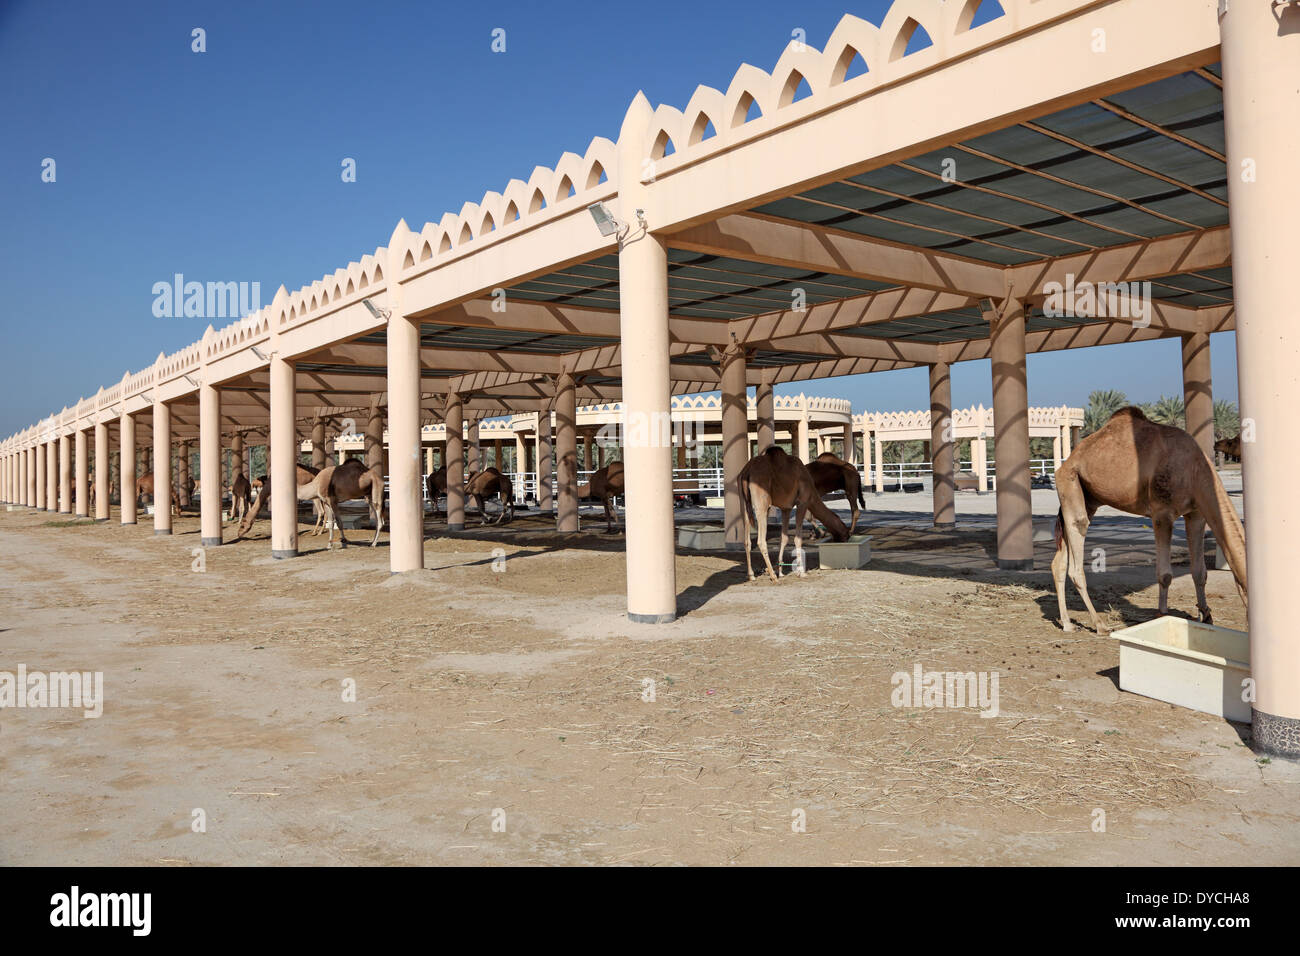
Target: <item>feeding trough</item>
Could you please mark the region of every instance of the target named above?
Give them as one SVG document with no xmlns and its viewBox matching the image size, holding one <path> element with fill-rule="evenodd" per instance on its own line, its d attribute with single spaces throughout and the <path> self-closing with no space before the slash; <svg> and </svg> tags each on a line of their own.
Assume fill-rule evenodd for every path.
<svg viewBox="0 0 1300 956">
<path fill-rule="evenodd" d="M 1249 676 L 1249 636 L 1245 632 L 1203 624 L 1178 617 L 1164 616 L 1117 632 L 1111 635 L 1120 642 L 1120 688 L 1124 690 L 1198 711 L 1245 723 L 1251 722 L 1251 704 L 1243 699 L 1243 683 Z"/>
<path fill-rule="evenodd" d="M 684 548 L 692 550 L 722 550 L 726 549 L 725 531 L 722 526 L 714 525 L 694 524 L 696 525 L 683 525 L 678 528 L 678 546 Z"/>
<path fill-rule="evenodd" d="M 818 544 L 820 567 L 827 569 L 843 569 L 854 570 L 862 568 L 870 561 L 872 536 L 868 535 L 853 535 L 845 542 L 823 541 Z"/>
</svg>

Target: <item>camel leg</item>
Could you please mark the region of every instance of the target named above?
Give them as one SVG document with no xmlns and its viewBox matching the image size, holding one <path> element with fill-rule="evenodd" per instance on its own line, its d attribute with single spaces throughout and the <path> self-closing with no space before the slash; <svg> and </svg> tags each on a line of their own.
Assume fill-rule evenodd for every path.
<svg viewBox="0 0 1300 956">
<path fill-rule="evenodd" d="M 786 510 L 780 510 L 780 535 L 776 567 L 778 578 L 784 578 L 784 555 L 789 537 L 788 530 L 790 512 Z"/>
<path fill-rule="evenodd" d="M 771 562 L 767 544 L 767 520 L 771 507 L 770 497 L 766 495 L 761 495 L 753 502 L 757 518 L 757 530 L 758 542 L 769 576 L 776 584 L 779 580 Z"/>
<path fill-rule="evenodd" d="M 1169 516 L 1152 514 L 1152 523 L 1156 541 L 1156 559 L 1159 588 L 1158 613 L 1163 616 L 1168 611 L 1168 590 L 1172 579 L 1171 550 L 1171 540 L 1173 528 L 1173 519 Z"/>
<path fill-rule="evenodd" d="M 805 506 L 801 503 L 796 507 L 794 537 L 794 560 L 795 572 L 799 578 L 806 577 L 806 565 L 802 543 L 802 534 Z"/>
<path fill-rule="evenodd" d="M 1069 564 L 1067 539 L 1063 527 L 1059 534 L 1056 551 L 1051 564 L 1051 569 L 1058 601 L 1060 620 L 1063 631 L 1071 633 L 1074 629 L 1074 625 L 1069 616 L 1067 608 L 1065 582 Z"/>
<path fill-rule="evenodd" d="M 376 548 L 383 525 L 382 516 L 382 485 L 380 485 L 377 502 L 368 502 L 371 506 L 375 522 L 375 532 L 371 544 L 372 548 Z"/>
<path fill-rule="evenodd" d="M 338 517 L 338 509 L 339 499 L 335 496 L 330 496 L 330 507 L 333 520 L 332 523 L 338 530 L 341 549 L 346 548 L 347 543 L 344 529 Z M 331 530 L 330 545 L 332 550 L 333 536 Z"/>
<path fill-rule="evenodd" d="M 1202 623 L 1211 624 L 1212 618 L 1205 591 L 1207 574 L 1204 545 L 1204 534 L 1206 522 L 1199 512 L 1193 511 L 1184 516 L 1184 526 L 1188 542 L 1191 571 L 1196 591 L 1198 612 Z"/>
<path fill-rule="evenodd" d="M 752 582 L 755 576 L 754 575 L 751 556 L 751 549 L 752 543 L 751 539 L 752 529 L 749 513 L 749 508 L 745 507 L 745 502 L 742 501 L 742 515 L 744 530 L 746 564 L 748 580 Z"/>
<path fill-rule="evenodd" d="M 616 513 L 613 504 L 612 496 L 607 496 L 603 497 L 603 502 L 607 520 L 607 533 L 615 533 L 616 529 Z"/>
</svg>

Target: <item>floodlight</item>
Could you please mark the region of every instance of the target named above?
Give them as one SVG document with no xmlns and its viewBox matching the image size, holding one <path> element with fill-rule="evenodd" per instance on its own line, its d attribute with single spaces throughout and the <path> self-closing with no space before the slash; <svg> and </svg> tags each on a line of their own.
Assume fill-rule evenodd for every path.
<svg viewBox="0 0 1300 956">
<path fill-rule="evenodd" d="M 588 206 L 588 211 L 592 216 L 601 235 L 606 237 L 617 234 L 624 226 L 611 213 L 605 203 L 599 201 Z"/>
</svg>

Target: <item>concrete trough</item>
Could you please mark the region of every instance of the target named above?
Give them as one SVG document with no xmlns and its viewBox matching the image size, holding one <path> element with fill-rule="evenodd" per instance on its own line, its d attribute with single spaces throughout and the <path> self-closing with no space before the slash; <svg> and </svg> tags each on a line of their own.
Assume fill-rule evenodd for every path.
<svg viewBox="0 0 1300 956">
<path fill-rule="evenodd" d="M 820 567 L 826 569 L 839 569 L 856 570 L 865 566 L 870 561 L 872 536 L 868 535 L 854 535 L 844 542 L 825 541 L 818 544 Z"/>
<path fill-rule="evenodd" d="M 678 546 L 684 548 L 692 550 L 725 550 L 726 545 L 724 528 L 719 525 L 704 525 L 682 525 L 678 527 Z"/>
<path fill-rule="evenodd" d="M 1243 700 L 1244 680 L 1250 676 L 1249 637 L 1246 632 L 1203 624 L 1178 617 L 1165 616 L 1114 632 L 1111 636 L 1120 642 L 1120 686 L 1122 690 L 1244 723 L 1251 722 L 1251 704 Z"/>
</svg>

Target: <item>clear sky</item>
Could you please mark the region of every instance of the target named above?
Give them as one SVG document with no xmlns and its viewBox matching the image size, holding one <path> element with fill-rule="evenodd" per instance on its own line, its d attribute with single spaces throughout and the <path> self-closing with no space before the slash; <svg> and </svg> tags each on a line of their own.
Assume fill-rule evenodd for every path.
<svg viewBox="0 0 1300 956">
<path fill-rule="evenodd" d="M 292 291 L 385 244 L 400 217 L 415 230 L 571 151 L 581 154 L 596 134 L 615 139 L 626 107 L 639 89 L 653 102 L 684 106 L 697 83 L 725 89 L 740 62 L 771 69 L 796 28 L 820 48 L 845 11 L 880 24 L 887 0 L 807 0 L 797 5 L 756 0 L 487 4 L 312 2 L 66 2 L 0 0 L 0 251 L 6 294 L 0 349 L 0 436 L 5 436 L 201 337 L 208 320 L 154 317 L 152 286 L 181 272 L 189 281 L 260 282 L 264 305 L 281 283 Z M 1030 403 L 1082 405 L 1093 388 L 1122 388 L 1136 402 L 1181 392 L 1179 344 L 1171 341 L 1029 356 Z M 808 383 L 785 388 L 850 398 L 856 410 L 901 410 L 929 406 L 924 368 Z M 963 405 L 992 401 L 987 361 L 954 367 L 954 402 Z M 1213 336 L 1215 398 L 1237 399 L 1233 335 Z M 191 51 L 193 29 L 206 30 L 206 53 Z M 341 181 L 343 159 L 356 160 L 356 183 Z M 492 31 L 505 29 L 506 52 L 492 53 Z M 56 181 L 42 182 L 42 164 L 53 158 Z"/>
</svg>

